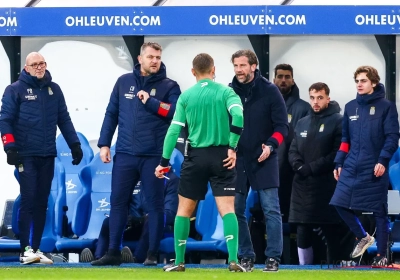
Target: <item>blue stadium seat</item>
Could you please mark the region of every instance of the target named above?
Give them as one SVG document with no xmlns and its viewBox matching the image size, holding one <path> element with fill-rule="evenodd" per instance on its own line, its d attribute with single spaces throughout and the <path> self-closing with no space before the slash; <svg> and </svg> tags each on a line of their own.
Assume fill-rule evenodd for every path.
<svg viewBox="0 0 400 280">
<path fill-rule="evenodd" d="M 227 253 L 226 241 L 225 241 L 223 229 L 223 222 L 221 216 L 219 215 L 214 196 L 212 194 L 211 188 L 209 185 L 205 200 L 200 201 L 197 209 L 195 226 L 197 231 L 202 237 L 202 241 L 197 241 L 191 238 L 187 240 L 186 252 L 197 251 L 220 252 Z M 160 246 L 160 252 L 170 254 L 174 252 L 174 241 L 172 237 L 162 239 Z"/>
<path fill-rule="evenodd" d="M 395 153 L 393 155 L 389 163 L 389 170 L 392 165 L 400 162 L 400 146 Z"/>
<path fill-rule="evenodd" d="M 56 140 L 57 154 L 58 158 L 64 166 L 66 175 L 65 174 L 66 180 L 67 203 L 68 209 L 67 213 L 68 221 L 68 228 L 71 232 L 71 222 L 74 211 L 75 203 L 78 197 L 80 197 L 82 193 L 82 185 L 80 180 L 78 174 L 82 168 L 91 162 L 93 158 L 93 151 L 90 146 L 89 142 L 83 134 L 78 132 L 77 134 L 79 139 L 81 143 L 81 147 L 83 152 L 83 157 L 81 163 L 78 165 L 72 165 L 72 157 L 70 149 L 67 144 L 62 134 L 59 135 Z M 74 233 L 70 232 L 68 233 L 71 235 Z"/>
<path fill-rule="evenodd" d="M 89 248 L 94 249 L 104 218 L 109 214 L 110 210 L 111 177 L 113 163 L 106 164 L 102 162 L 98 153 L 89 164 L 80 170 L 79 177 L 82 183 L 82 190 L 81 195 L 77 198 L 72 217 L 72 230 L 79 238 L 75 239 L 67 238 L 60 239 L 56 244 L 57 250 L 61 252 L 80 252 L 85 248 Z M 111 150 L 112 157 L 116 151 Z"/>
<path fill-rule="evenodd" d="M 171 167 L 176 176 L 180 177 L 180 173 L 182 164 L 184 160 L 184 156 L 183 155 L 179 150 L 175 148 L 172 153 L 170 161 Z"/>
<path fill-rule="evenodd" d="M 41 242 L 40 250 L 44 252 L 55 252 L 55 244 L 57 240 L 61 238 L 63 229 L 63 221 L 65 213 L 64 208 L 66 204 L 65 170 L 63 166 L 57 158 L 55 160 L 55 168 L 54 175 L 51 187 L 51 190 L 48 201 L 48 206 L 46 214 L 46 222 Z M 7 239 L 0 239 L 0 252 L 18 252 L 20 249 L 20 245 L 19 240 Z M 14 201 L 12 221 L 12 228 L 16 236 L 19 236 L 18 217 L 20 201 L 20 194 Z M 15 176 L 18 181 L 18 171 L 15 169 Z"/>
<path fill-rule="evenodd" d="M 255 191 L 250 187 L 248 195 L 246 200 L 246 204 L 245 215 L 247 219 L 247 221 L 249 224 L 252 216 L 250 210 L 259 200 L 258 193 L 259 192 Z"/>
<path fill-rule="evenodd" d="M 400 162 L 396 163 L 394 163 L 389 169 L 389 177 L 391 185 L 393 190 L 399 190 L 400 192 Z"/>
</svg>

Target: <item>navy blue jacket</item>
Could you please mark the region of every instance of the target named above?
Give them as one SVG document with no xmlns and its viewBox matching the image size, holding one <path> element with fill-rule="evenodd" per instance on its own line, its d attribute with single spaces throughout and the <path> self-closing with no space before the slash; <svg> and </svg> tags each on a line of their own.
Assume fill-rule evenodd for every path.
<svg viewBox="0 0 400 280">
<path fill-rule="evenodd" d="M 173 226 L 178 206 L 178 194 L 179 178 L 171 170 L 166 176 L 170 178 L 170 180 L 164 179 L 165 186 L 164 193 L 164 222 L 165 226 Z M 147 214 L 148 212 L 146 209 L 146 202 L 144 196 L 141 191 L 140 182 L 135 188 L 132 196 L 132 200 L 130 206 L 130 215 L 137 218 L 141 217 Z"/>
<path fill-rule="evenodd" d="M 238 173 L 236 192 L 247 193 L 247 181 L 251 184 L 252 188 L 256 190 L 279 187 L 279 174 L 278 157 L 275 149 L 268 158 L 259 164 L 258 157 L 262 154 L 262 144 L 271 145 L 276 149 L 282 143 L 288 132 L 288 118 L 285 103 L 279 89 L 272 83 L 260 75 L 259 71 L 257 68 L 253 81 L 247 84 L 242 84 L 234 77 L 231 86 L 240 97 L 244 108 L 244 128 L 238 144 L 237 175 Z"/>
<path fill-rule="evenodd" d="M 336 164 L 342 166 L 342 170 L 333 196 L 330 203 L 334 205 L 356 210 L 377 212 L 381 210 L 382 205 L 387 205 L 387 195 L 389 182 L 388 173 L 388 163 L 394 153 L 398 149 L 399 131 L 398 114 L 395 104 L 385 99 L 385 92 L 383 84 L 378 84 L 372 94 L 368 95 L 361 95 L 357 94 L 357 98 L 346 104 L 343 118 L 342 139 L 342 143 L 335 159 Z M 387 169 L 381 178 L 374 175 L 374 168 L 377 163 L 383 164 Z"/>
<path fill-rule="evenodd" d="M 155 74 L 144 77 L 140 75 L 140 64 L 136 65 L 133 73 L 125 74 L 118 78 L 111 95 L 101 130 L 98 145 L 100 148 L 104 146 L 110 147 L 113 136 L 118 124 L 118 136 L 116 146 L 116 152 L 126 153 L 137 156 L 161 156 L 162 152 L 164 139 L 169 126 L 175 111 L 176 102 L 181 92 L 178 84 L 174 81 L 166 77 L 166 66 L 162 63 L 159 71 Z M 144 105 L 136 95 L 141 89 L 149 93 L 150 97 Z"/>
<path fill-rule="evenodd" d="M 10 85 L 6 88 L 2 99 L 2 103 L 0 119 L 0 129 L 3 139 L 4 149 L 16 148 L 21 156 L 56 156 L 56 134 L 58 126 L 66 141 L 70 148 L 75 143 L 80 143 L 68 112 L 64 97 L 59 85 L 53 82 L 50 73 L 46 70 L 44 78 L 40 80 L 23 70 L 20 75 L 17 82 Z M 10 139 L 11 134 L 15 141 L 4 143 L 5 138 Z"/>
</svg>

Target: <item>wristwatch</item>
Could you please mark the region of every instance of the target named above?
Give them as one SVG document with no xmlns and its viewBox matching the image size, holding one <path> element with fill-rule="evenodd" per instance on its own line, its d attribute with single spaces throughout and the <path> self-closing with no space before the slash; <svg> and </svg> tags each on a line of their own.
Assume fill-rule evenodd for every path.
<svg viewBox="0 0 400 280">
<path fill-rule="evenodd" d="M 271 154 L 274 150 L 273 146 L 269 145 L 268 146 L 270 150 L 270 152 Z"/>
<path fill-rule="evenodd" d="M 236 147 L 229 146 L 229 149 L 234 150 L 232 151 L 237 152 L 238 148 Z"/>
</svg>

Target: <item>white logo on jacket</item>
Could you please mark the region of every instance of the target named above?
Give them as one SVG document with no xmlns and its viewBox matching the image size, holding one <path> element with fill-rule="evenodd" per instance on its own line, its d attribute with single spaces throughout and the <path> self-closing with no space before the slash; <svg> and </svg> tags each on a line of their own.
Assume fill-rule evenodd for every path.
<svg viewBox="0 0 400 280">
<path fill-rule="evenodd" d="M 133 99 L 134 98 L 134 94 L 127 93 L 124 95 L 126 99 Z"/>
<path fill-rule="evenodd" d="M 307 130 L 306 130 L 300 133 L 300 135 L 301 137 L 306 138 L 307 136 Z"/>
</svg>

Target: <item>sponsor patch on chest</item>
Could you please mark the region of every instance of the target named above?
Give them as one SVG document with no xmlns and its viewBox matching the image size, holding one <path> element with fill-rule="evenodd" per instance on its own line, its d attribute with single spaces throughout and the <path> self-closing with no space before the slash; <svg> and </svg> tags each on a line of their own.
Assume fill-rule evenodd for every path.
<svg viewBox="0 0 400 280">
<path fill-rule="evenodd" d="M 307 130 L 306 130 L 300 133 L 300 135 L 301 137 L 306 138 L 307 136 Z"/>
<path fill-rule="evenodd" d="M 25 98 L 30 101 L 32 100 L 36 100 L 37 99 L 37 95 L 26 95 Z"/>
<path fill-rule="evenodd" d="M 123 95 L 126 97 L 124 98 L 128 99 L 132 99 L 136 96 L 132 93 L 127 93 Z"/>
</svg>

